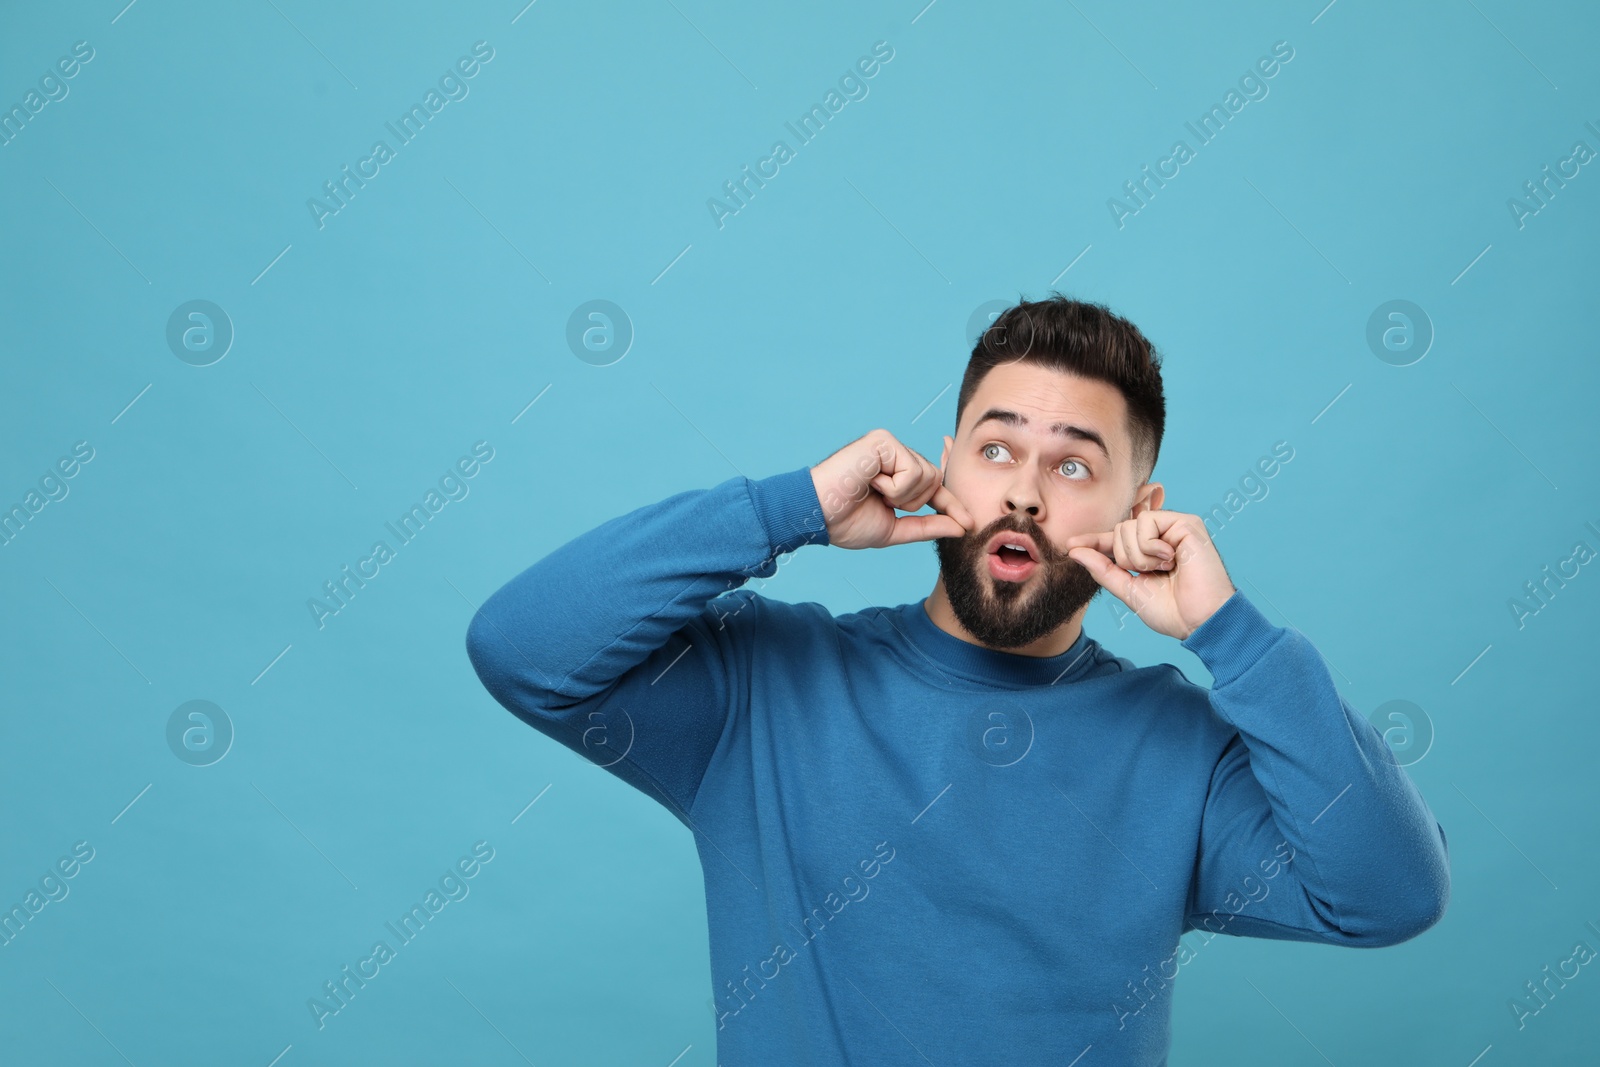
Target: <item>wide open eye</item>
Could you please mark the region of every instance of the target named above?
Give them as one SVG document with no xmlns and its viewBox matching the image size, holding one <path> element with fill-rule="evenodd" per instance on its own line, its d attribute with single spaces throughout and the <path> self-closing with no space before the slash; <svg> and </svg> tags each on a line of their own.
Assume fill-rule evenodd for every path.
<svg viewBox="0 0 1600 1067">
<path fill-rule="evenodd" d="M 1063 475 L 1069 480 L 1082 481 L 1091 479 L 1092 473 L 1086 465 L 1080 459 L 1070 458 L 1062 461 L 1058 466 L 1057 470 L 1070 464 L 1075 473 Z M 986 459 L 996 462 L 1001 462 L 1011 457 L 1009 451 L 1004 445 L 997 442 L 986 443 L 979 451 Z"/>
<path fill-rule="evenodd" d="M 1076 459 L 1067 459 L 1062 462 L 1061 466 L 1071 465 L 1079 471 L 1082 472 L 1081 476 L 1069 476 L 1069 480 L 1087 480 L 1090 475 L 1088 468 L 1080 461 Z"/>
</svg>

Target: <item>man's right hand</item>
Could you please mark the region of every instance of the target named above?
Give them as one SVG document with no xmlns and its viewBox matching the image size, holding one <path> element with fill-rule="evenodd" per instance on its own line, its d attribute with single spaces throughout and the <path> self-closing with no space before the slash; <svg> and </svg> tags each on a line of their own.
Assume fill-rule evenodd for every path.
<svg viewBox="0 0 1600 1067">
<path fill-rule="evenodd" d="M 878 428 L 836 452 L 810 470 L 823 511 L 830 544 L 847 549 L 876 548 L 923 540 L 962 536 L 976 527 L 973 517 L 943 484 L 939 468 L 883 430 Z M 896 516 L 896 510 L 915 511 L 929 504 L 938 514 Z"/>
</svg>

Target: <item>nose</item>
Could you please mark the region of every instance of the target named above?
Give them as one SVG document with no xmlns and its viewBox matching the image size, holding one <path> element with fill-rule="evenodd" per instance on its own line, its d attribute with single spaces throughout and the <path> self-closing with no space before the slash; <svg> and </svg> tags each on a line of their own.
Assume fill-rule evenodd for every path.
<svg viewBox="0 0 1600 1067">
<path fill-rule="evenodd" d="M 1019 485 L 1012 488 L 1008 494 L 1006 502 L 1008 511 L 1022 510 L 1027 512 L 1031 518 L 1037 520 L 1039 516 L 1040 506 L 1038 495 L 1031 487 Z"/>
</svg>

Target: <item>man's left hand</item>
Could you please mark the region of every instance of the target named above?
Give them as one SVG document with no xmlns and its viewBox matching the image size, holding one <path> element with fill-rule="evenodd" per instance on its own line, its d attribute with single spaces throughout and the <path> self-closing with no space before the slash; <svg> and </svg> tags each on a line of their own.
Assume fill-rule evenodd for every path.
<svg viewBox="0 0 1600 1067">
<path fill-rule="evenodd" d="M 1151 629 L 1184 641 L 1236 592 L 1200 517 L 1175 511 L 1147 510 L 1135 518 L 1120 522 L 1109 532 L 1076 535 L 1066 540 L 1067 555 L 1085 567 L 1098 583 L 1120 599 Z"/>
</svg>

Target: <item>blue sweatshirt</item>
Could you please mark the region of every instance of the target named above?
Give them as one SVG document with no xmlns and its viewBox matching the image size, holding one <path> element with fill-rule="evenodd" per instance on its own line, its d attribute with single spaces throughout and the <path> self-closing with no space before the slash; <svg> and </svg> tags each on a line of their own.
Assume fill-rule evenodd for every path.
<svg viewBox="0 0 1600 1067">
<path fill-rule="evenodd" d="M 785 603 L 742 588 L 751 577 L 772 577 L 782 555 L 829 540 L 808 466 L 760 480 L 734 477 L 712 488 L 682 492 L 606 522 L 552 552 L 493 593 L 470 622 L 466 650 L 485 688 L 515 716 L 660 802 L 693 832 L 704 875 L 720 1066 L 865 1064 L 951 1067 L 976 1063 L 1161 1065 L 1166 1063 L 1175 978 L 1198 946 L 1221 934 L 1377 948 L 1413 938 L 1439 920 L 1449 899 L 1445 832 L 1377 730 L 1339 695 L 1321 656 L 1298 630 L 1273 625 L 1237 591 L 1184 642 L 1214 676 L 1209 691 L 1169 664 L 1138 668 L 1085 634 L 1058 657 L 1027 657 L 970 644 L 938 628 L 920 600 L 835 616 L 819 603 Z"/>
</svg>

